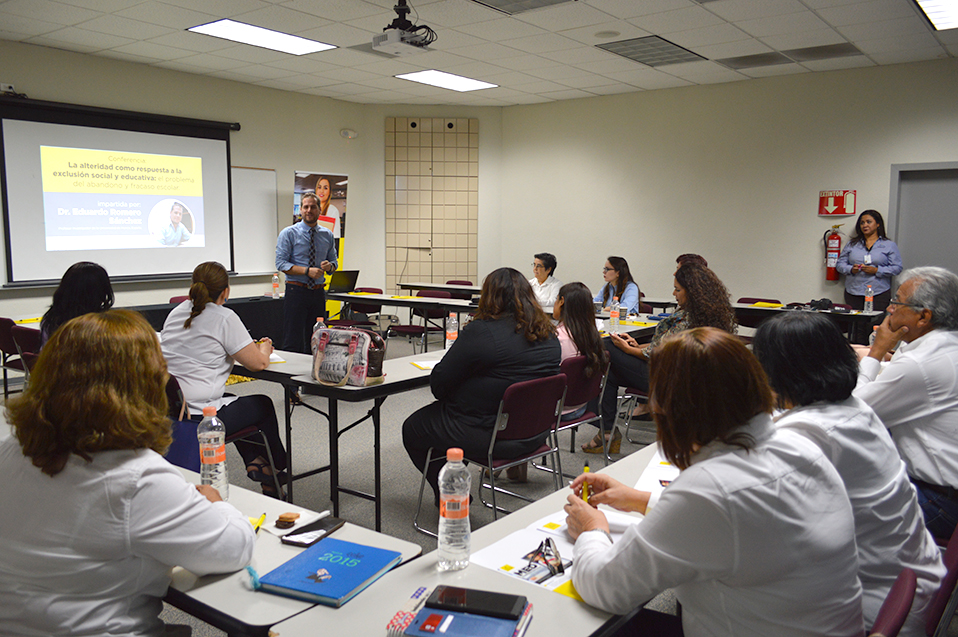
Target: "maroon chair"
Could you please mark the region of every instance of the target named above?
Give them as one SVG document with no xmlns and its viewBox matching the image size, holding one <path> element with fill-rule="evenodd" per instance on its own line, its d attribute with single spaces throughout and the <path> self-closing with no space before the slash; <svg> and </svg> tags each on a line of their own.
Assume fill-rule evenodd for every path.
<svg viewBox="0 0 958 637">
<path fill-rule="evenodd" d="M 466 300 L 470 300 L 474 296 L 470 293 L 458 292 L 451 292 L 451 298 L 458 299 Z M 470 281 L 466 280 L 450 280 L 445 282 L 448 285 L 456 285 L 471 286 L 474 284 Z"/>
<path fill-rule="evenodd" d="M 586 404 L 597 398 L 598 407 L 596 412 L 587 411 L 576 419 L 569 421 L 560 420 L 556 432 L 572 429 L 570 448 L 570 453 L 575 453 L 575 434 L 580 425 L 598 423 L 604 443 L 604 455 L 607 465 L 611 460 L 608 451 L 608 444 L 604 437 L 605 432 L 602 426 L 601 396 L 607 380 L 610 362 L 606 362 L 600 374 L 593 374 L 592 378 L 585 375 L 587 359 L 585 356 L 575 356 L 563 360 L 560 366 L 560 372 L 567 376 L 567 389 L 564 403 L 571 406 Z"/>
<path fill-rule="evenodd" d="M 23 366 L 25 384 L 29 382 L 30 373 L 38 355 L 40 349 L 41 333 L 39 329 L 14 324 L 11 328 L 11 335 Z"/>
<path fill-rule="evenodd" d="M 327 320 L 326 324 L 332 327 L 380 327 L 377 322 L 367 320 L 344 318 Z M 349 302 L 348 307 L 349 315 L 355 312 L 367 315 L 380 314 L 382 305 L 378 303 L 369 303 Z M 354 292 L 377 294 L 382 294 L 384 290 L 377 288 L 356 288 Z"/>
<path fill-rule="evenodd" d="M 8 318 L 0 318 L 0 363 L 3 369 L 3 378 L 4 398 L 9 398 L 8 370 L 13 370 L 23 373 L 25 370 L 24 364 L 21 358 L 12 335 L 12 329 L 15 325 L 14 321 Z"/>
<path fill-rule="evenodd" d="M 169 303 L 174 304 L 179 304 L 189 299 L 189 295 L 182 295 L 178 296 L 174 296 L 170 298 Z"/>
<path fill-rule="evenodd" d="M 444 320 L 447 314 L 445 310 L 439 309 L 431 309 L 413 308 L 411 314 L 422 319 L 422 325 L 412 323 L 403 325 L 391 325 L 387 331 L 387 335 L 395 333 L 409 338 L 416 337 L 420 338 L 422 350 L 426 352 L 428 333 L 444 332 Z M 446 291 L 428 290 L 421 290 L 417 293 L 417 297 L 423 297 L 448 299 L 452 298 L 450 293 Z M 415 344 L 413 348 L 415 354 Z"/>
<path fill-rule="evenodd" d="M 555 490 L 561 489 L 561 461 L 557 444 L 556 429 L 566 390 L 566 375 L 561 374 L 512 384 L 506 390 L 501 401 L 486 456 L 469 455 L 466 459 L 484 469 L 479 489 L 480 499 L 483 505 L 493 509 L 496 520 L 500 511 L 506 513 L 510 512 L 498 506 L 496 500 L 496 492 L 533 502 L 532 498 L 496 486 L 496 472 L 523 464 L 542 457 L 552 456 L 554 463 L 553 475 Z M 526 440 L 540 437 L 544 432 L 549 432 L 546 442 L 531 452 L 518 457 L 504 459 L 495 457 L 494 448 L 497 440 Z M 432 536 L 437 535 L 419 525 L 419 517 L 426 480 L 424 471 L 421 481 L 414 527 L 422 533 Z M 445 461 L 444 457 L 432 459 L 433 447 L 427 451 L 426 468 L 433 461 Z M 492 503 L 487 502 L 483 497 L 483 489 L 489 489 L 492 494 Z"/>
<path fill-rule="evenodd" d="M 946 570 L 946 574 L 939 588 L 927 610 L 925 634 L 929 637 L 942 637 L 947 634 L 950 623 L 958 607 L 958 595 L 956 595 L 956 583 L 958 583 L 958 527 L 952 535 L 942 556 Z"/>
<path fill-rule="evenodd" d="M 871 637 L 897 637 L 911 609 L 917 587 L 917 578 L 915 572 L 908 568 L 904 568 L 895 581 L 880 609 L 869 635 Z"/>
</svg>

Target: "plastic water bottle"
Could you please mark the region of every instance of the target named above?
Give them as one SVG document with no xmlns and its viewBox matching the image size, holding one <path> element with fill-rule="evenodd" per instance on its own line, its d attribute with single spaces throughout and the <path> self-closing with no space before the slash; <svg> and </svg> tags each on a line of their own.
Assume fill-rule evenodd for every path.
<svg viewBox="0 0 958 637">
<path fill-rule="evenodd" d="M 445 342 L 444 349 L 450 349 L 458 337 L 459 331 L 459 325 L 455 312 L 450 312 L 449 316 L 446 322 L 445 333 Z"/>
<path fill-rule="evenodd" d="M 458 448 L 447 449 L 446 463 L 439 473 L 440 509 L 438 536 L 438 567 L 439 571 L 459 570 L 467 567 L 469 563 L 471 535 L 469 513 L 469 500 L 471 488 L 471 476 L 463 462 L 463 450 Z"/>
<path fill-rule="evenodd" d="M 874 309 L 874 303 L 872 286 L 867 284 L 864 305 L 864 312 L 872 312 Z"/>
<path fill-rule="evenodd" d="M 319 330 L 325 328 L 324 317 L 320 316 L 316 318 L 316 320 L 312 332 L 314 333 Z"/>
<path fill-rule="evenodd" d="M 279 280 L 278 273 L 274 273 L 272 277 L 272 298 L 276 299 L 280 298 L 279 289 Z"/>
<path fill-rule="evenodd" d="M 873 344 L 876 339 L 879 327 L 880 326 L 877 325 L 873 326 L 873 330 L 869 337 L 868 341 L 869 347 Z"/>
<path fill-rule="evenodd" d="M 620 322 L 620 306 L 618 297 L 614 295 L 613 301 L 610 307 L 610 318 L 611 332 L 618 334 Z"/>
<path fill-rule="evenodd" d="M 203 408 L 203 419 L 197 427 L 197 436 L 199 444 L 201 465 L 200 472 L 202 485 L 209 485 L 215 487 L 223 500 L 228 500 L 229 494 L 229 487 L 225 453 L 225 441 L 226 433 L 224 423 L 216 417 L 216 407 L 208 406 Z"/>
</svg>

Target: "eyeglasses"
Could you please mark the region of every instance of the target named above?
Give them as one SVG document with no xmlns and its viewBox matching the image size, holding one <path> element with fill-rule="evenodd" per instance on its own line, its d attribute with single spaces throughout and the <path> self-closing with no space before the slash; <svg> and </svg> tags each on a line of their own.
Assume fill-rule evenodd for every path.
<svg viewBox="0 0 958 637">
<path fill-rule="evenodd" d="M 551 537 L 542 541 L 537 549 L 526 557 L 530 564 L 537 563 L 544 564 L 549 570 L 552 575 L 564 573 L 564 568 L 561 557 L 554 541 Z"/>
<path fill-rule="evenodd" d="M 909 307 L 917 311 L 921 311 L 923 308 L 920 306 L 911 303 L 903 302 L 899 301 L 896 295 L 889 301 L 889 305 L 898 306 L 902 306 Z"/>
<path fill-rule="evenodd" d="M 603 267 L 602 269 L 603 273 L 606 273 L 610 271 L 615 271 L 615 269 L 613 268 Z"/>
<path fill-rule="evenodd" d="M 532 263 L 534 264 L 531 264 L 533 269 L 536 270 L 540 269 L 544 269 L 546 267 L 542 264 L 536 263 Z"/>
</svg>

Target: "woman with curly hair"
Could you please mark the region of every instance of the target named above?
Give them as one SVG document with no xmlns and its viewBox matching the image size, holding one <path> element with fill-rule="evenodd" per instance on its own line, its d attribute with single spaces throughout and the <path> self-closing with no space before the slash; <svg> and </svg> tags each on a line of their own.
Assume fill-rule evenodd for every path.
<svg viewBox="0 0 958 637">
<path fill-rule="evenodd" d="M 693 261 L 679 267 L 675 274 L 673 295 L 678 305 L 678 310 L 660 322 L 650 343 L 640 345 L 628 334 L 611 334 L 606 346 L 610 354 L 610 371 L 602 399 L 603 430 L 609 443 L 610 453 L 618 453 L 621 445 L 621 433 L 614 427 L 616 414 L 618 387 L 625 386 L 648 390 L 648 363 L 659 343 L 667 336 L 696 327 L 714 327 L 733 334 L 736 330 L 735 314 L 729 299 L 729 293 L 723 282 L 709 269 Z M 581 448 L 588 453 L 601 453 L 604 447 L 598 433 L 594 439 Z"/>
<path fill-rule="evenodd" d="M 430 374 L 430 387 L 437 401 L 414 412 L 403 424 L 403 442 L 408 455 L 433 489 L 437 506 L 439 502 L 438 475 L 442 462 L 433 462 L 426 466 L 427 452 L 433 447 L 433 457 L 442 458 L 450 447 L 461 447 L 467 456 L 485 455 L 496 420 L 499 404 L 507 388 L 514 383 L 559 374 L 560 345 L 550 319 L 541 309 L 528 282 L 520 272 L 511 268 L 501 268 L 487 275 L 482 287 L 478 309 L 474 320 L 460 330 L 459 337 Z M 513 458 L 531 452 L 540 446 L 548 434 L 530 440 L 497 441 L 495 449 L 496 457 Z"/>
<path fill-rule="evenodd" d="M 188 485 L 178 469 L 161 457 L 171 442 L 165 387 L 168 376 L 154 329 L 135 311 L 113 310 L 76 317 L 57 330 L 39 356 L 24 394 L 7 403 L 7 416 L 14 433 L 0 443 L 0 472 L 7 486 L 0 491 L 0 508 L 11 522 L 3 530 L 4 550 L 0 554 L 0 624 L 5 635 L 164 635 L 164 626 L 159 616 L 173 566 L 179 565 L 198 575 L 235 571 L 249 563 L 256 537 L 246 517 L 222 499 L 213 487 Z"/>
</svg>

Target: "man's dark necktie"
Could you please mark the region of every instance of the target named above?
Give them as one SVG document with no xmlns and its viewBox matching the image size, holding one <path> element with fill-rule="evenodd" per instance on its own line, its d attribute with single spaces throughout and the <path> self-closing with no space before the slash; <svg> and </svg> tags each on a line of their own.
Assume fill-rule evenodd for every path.
<svg viewBox="0 0 958 637">
<path fill-rule="evenodd" d="M 307 267 L 307 285 L 308 289 L 313 289 L 315 285 L 314 279 L 309 276 L 309 269 L 316 267 L 315 258 L 316 260 L 315 233 L 316 227 L 311 227 L 309 231 L 308 266 Z"/>
</svg>

